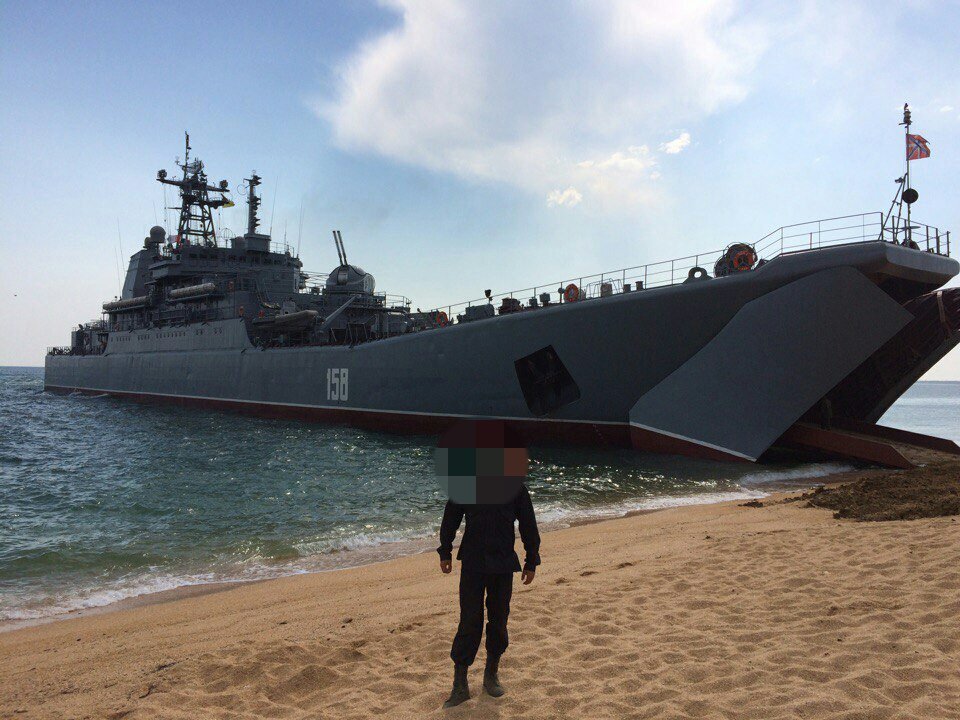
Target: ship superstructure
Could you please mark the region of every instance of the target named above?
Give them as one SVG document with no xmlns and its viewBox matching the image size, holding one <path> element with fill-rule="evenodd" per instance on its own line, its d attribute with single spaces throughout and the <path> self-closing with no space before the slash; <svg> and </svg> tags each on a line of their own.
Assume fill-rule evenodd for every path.
<svg viewBox="0 0 960 720">
<path fill-rule="evenodd" d="M 409 299 L 378 292 L 372 275 L 348 261 L 342 234 L 333 232 L 339 264 L 328 274 L 306 273 L 296 252 L 259 231 L 259 175 L 246 178 L 247 230 L 242 236 L 218 237 L 211 210 L 231 204 L 227 182 L 209 184 L 201 161 L 189 157 L 189 137 L 180 180 L 159 171 L 158 181 L 180 189 L 179 222 L 173 235 L 157 225 L 131 258 L 121 298 L 104 303 L 102 319 L 78 326 L 69 347 L 50 349 L 44 386 L 59 393 L 77 391 L 412 432 L 437 432 L 462 417 L 501 418 L 529 440 L 626 444 L 641 449 L 735 460 L 756 460 L 773 445 L 812 445 L 810 425 L 871 427 L 894 401 L 960 339 L 960 289 L 939 290 L 960 268 L 950 256 L 950 233 L 911 221 L 909 208 L 918 197 L 905 174 L 889 212 L 839 217 L 781 228 L 755 243 L 733 242 L 724 250 L 553 283 L 426 311 L 412 310 Z"/>
<path fill-rule="evenodd" d="M 254 172 L 246 179 L 248 212 L 247 232 L 227 238 L 217 238 L 212 209 L 232 206 L 227 182 L 209 184 L 201 160 L 191 159 L 188 135 L 184 162 L 179 164 L 183 177 L 172 180 L 164 169 L 157 173 L 158 182 L 178 188 L 180 196 L 178 230 L 169 236 L 162 226 L 153 226 L 141 249 L 130 259 L 121 298 L 103 303 L 103 319 L 82 325 L 74 332 L 69 354 L 85 356 L 172 350 L 196 350 L 250 346 L 260 348 L 334 344 L 354 344 L 397 335 L 432 324 L 426 314 L 409 313 L 409 299 L 376 292 L 374 276 L 348 262 L 341 234 L 333 232 L 340 263 L 329 275 L 310 277 L 289 245 L 276 243 L 259 229 L 260 177 Z"/>
</svg>

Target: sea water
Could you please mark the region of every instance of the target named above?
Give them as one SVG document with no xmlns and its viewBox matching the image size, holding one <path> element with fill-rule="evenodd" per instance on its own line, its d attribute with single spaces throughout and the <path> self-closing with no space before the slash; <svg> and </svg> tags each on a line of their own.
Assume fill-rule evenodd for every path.
<svg viewBox="0 0 960 720">
<path fill-rule="evenodd" d="M 0 368 L 0 622 L 39 619 L 161 590 L 202 583 L 249 580 L 356 565 L 434 547 L 444 498 L 434 477 L 433 437 L 402 437 L 342 427 L 258 419 L 226 413 L 141 404 L 106 397 L 62 396 L 43 392 L 40 368 Z M 851 467 L 839 463 L 751 465 L 722 464 L 615 449 L 534 448 L 529 485 L 542 526 L 551 527 L 638 510 L 760 496 L 773 490 L 809 485 L 818 477 Z M 960 440 L 960 383 L 918 383 L 883 418 L 887 424 Z"/>
</svg>

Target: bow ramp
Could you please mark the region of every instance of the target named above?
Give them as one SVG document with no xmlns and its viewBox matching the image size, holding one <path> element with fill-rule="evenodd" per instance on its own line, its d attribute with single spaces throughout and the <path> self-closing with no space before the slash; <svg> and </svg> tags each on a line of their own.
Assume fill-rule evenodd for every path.
<svg viewBox="0 0 960 720">
<path fill-rule="evenodd" d="M 640 449 L 754 462 L 815 404 L 914 319 L 913 315 L 853 267 L 834 267 L 806 276 L 746 303 L 720 332 L 695 355 L 639 399 L 629 412 L 632 443 Z"/>
</svg>

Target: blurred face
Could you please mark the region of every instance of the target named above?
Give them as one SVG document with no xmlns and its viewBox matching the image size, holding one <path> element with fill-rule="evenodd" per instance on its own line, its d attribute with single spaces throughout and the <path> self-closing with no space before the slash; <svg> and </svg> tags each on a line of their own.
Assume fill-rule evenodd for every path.
<svg viewBox="0 0 960 720">
<path fill-rule="evenodd" d="M 529 458 L 527 450 L 516 438 L 504 422 L 496 420 L 463 420 L 457 422 L 441 436 L 435 451 L 435 468 L 438 482 L 450 500 L 459 504 L 480 505 L 494 505 L 508 503 L 516 497 L 529 470 Z"/>
</svg>

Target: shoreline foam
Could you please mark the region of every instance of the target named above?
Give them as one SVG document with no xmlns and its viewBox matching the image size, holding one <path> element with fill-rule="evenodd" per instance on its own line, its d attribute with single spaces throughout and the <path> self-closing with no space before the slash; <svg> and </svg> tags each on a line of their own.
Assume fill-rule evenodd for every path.
<svg viewBox="0 0 960 720">
<path fill-rule="evenodd" d="M 0 619 L 0 633 L 63 620 L 214 592 L 222 588 L 306 574 L 329 572 L 365 566 L 432 551 L 436 542 L 435 533 L 422 535 L 354 545 L 351 539 L 327 542 L 344 546 L 326 552 L 314 553 L 286 563 L 255 565 L 245 569 L 245 576 L 209 573 L 174 576 L 168 574 L 143 578 L 129 587 L 96 589 L 55 606 L 52 612 L 25 608 L 20 617 L 10 616 Z M 764 489 L 743 487 L 740 491 L 721 491 L 647 498 L 614 504 L 547 510 L 537 515 L 544 532 L 673 508 L 764 498 L 774 493 L 799 491 L 851 471 L 851 465 L 818 462 L 787 470 L 759 471 L 740 478 L 741 486 L 756 483 Z"/>
</svg>

